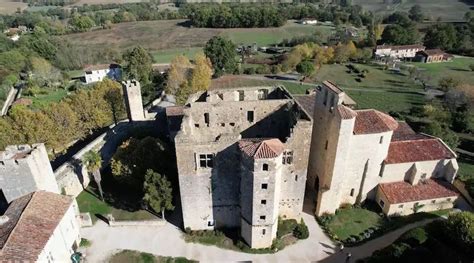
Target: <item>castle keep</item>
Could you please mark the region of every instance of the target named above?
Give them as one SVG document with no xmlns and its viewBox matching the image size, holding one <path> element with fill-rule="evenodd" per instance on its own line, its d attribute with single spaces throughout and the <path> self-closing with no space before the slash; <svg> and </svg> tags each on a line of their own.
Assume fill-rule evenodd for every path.
<svg viewBox="0 0 474 263">
<path fill-rule="evenodd" d="M 195 230 L 202 229 L 213 229 L 217 227 L 240 227 L 242 237 L 253 248 L 269 247 L 276 236 L 278 217 L 300 219 L 303 204 L 312 124 L 311 117 L 283 87 L 254 87 L 248 88 L 213 90 L 193 95 L 188 101 L 187 105 L 179 109 L 174 107 L 167 111 L 167 116 L 176 116 L 179 112 L 181 125 L 171 125 L 178 131 L 171 131 L 175 144 L 184 227 Z"/>
</svg>

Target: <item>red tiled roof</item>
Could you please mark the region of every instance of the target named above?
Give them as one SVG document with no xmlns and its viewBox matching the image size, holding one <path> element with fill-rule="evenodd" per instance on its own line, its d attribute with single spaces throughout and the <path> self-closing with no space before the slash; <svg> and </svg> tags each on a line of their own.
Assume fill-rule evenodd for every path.
<svg viewBox="0 0 474 263">
<path fill-rule="evenodd" d="M 390 116 L 386 114 L 376 110 L 371 109 L 369 110 L 360 110 L 356 111 L 357 115 L 355 121 L 354 130 L 354 134 L 368 134 L 386 132 L 395 130 L 398 126 L 398 122 Z"/>
<path fill-rule="evenodd" d="M 396 50 L 413 49 L 425 49 L 425 46 L 416 44 L 414 45 L 379 45 L 375 48 L 378 49 L 389 49 Z"/>
<path fill-rule="evenodd" d="M 22 209 L 17 209 L 17 213 L 21 213 L 15 225 L 10 232 L 8 237 L 5 242 L 3 247 L 0 251 L 0 262 L 16 261 L 21 262 L 28 261 L 35 262 L 38 257 L 66 212 L 69 208 L 73 200 L 71 197 L 43 191 L 39 191 L 30 195 L 29 203 Z M 16 206 L 16 202 L 25 202 L 24 198 L 19 198 L 10 204 Z"/>
<path fill-rule="evenodd" d="M 439 139 L 426 136 L 424 139 L 419 139 L 399 141 L 392 141 L 390 144 L 387 157 L 385 160 L 385 163 L 390 164 L 399 163 L 414 162 L 423 161 L 438 160 L 455 158 L 455 156 L 446 145 L 443 144 Z"/>
<path fill-rule="evenodd" d="M 420 53 L 423 53 L 428 56 L 437 55 L 442 55 L 446 53 L 440 49 L 426 49 L 428 50 L 420 51 Z"/>
<path fill-rule="evenodd" d="M 179 116 L 184 115 L 184 107 L 182 106 L 170 106 L 165 108 L 167 117 L 168 116 Z"/>
<path fill-rule="evenodd" d="M 383 183 L 379 185 L 381 191 L 385 196 L 390 204 L 402 203 L 419 201 L 433 199 L 442 198 L 455 197 L 459 195 L 453 186 L 447 182 L 436 179 L 429 179 L 412 186 L 410 183 L 402 181 L 403 182 Z"/>
<path fill-rule="evenodd" d="M 331 90 L 337 94 L 341 93 L 344 91 L 337 86 L 337 85 L 330 81 L 327 81 L 327 80 L 323 82 L 323 86 L 324 85 Z"/>
<path fill-rule="evenodd" d="M 278 139 L 274 139 L 253 138 L 251 139 L 244 139 L 239 141 L 239 147 L 243 153 L 255 159 L 259 159 L 274 158 L 278 156 L 283 152 L 284 148 L 283 143 Z"/>
<path fill-rule="evenodd" d="M 398 128 L 393 131 L 393 135 L 392 136 L 391 141 L 398 141 L 411 140 L 422 139 L 431 138 L 425 135 L 419 134 L 418 134 L 405 122 L 398 122 Z"/>
<path fill-rule="evenodd" d="M 350 109 L 350 108 L 343 105 L 338 105 L 337 109 L 342 119 L 349 119 L 356 118 L 357 114 L 354 110 Z"/>
</svg>

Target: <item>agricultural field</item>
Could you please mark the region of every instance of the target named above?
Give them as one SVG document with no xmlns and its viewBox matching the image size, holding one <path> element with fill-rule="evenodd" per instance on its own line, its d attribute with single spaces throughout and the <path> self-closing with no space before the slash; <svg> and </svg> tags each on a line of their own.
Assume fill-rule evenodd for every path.
<svg viewBox="0 0 474 263">
<path fill-rule="evenodd" d="M 27 8 L 28 6 L 27 4 L 20 1 L 6 0 L 0 0 L 0 14 L 10 14 L 15 13 L 18 9 L 23 10 Z"/>
<path fill-rule="evenodd" d="M 403 0 L 401 4 L 385 4 L 383 0 L 354 0 L 352 4 L 362 6 L 366 10 L 372 11 L 378 15 L 382 15 L 392 13 L 396 11 L 408 11 L 413 5 L 417 4 L 421 6 L 425 16 L 431 20 L 436 20 L 439 16 L 444 21 L 462 21 L 465 13 L 469 11 L 474 5 L 472 1 L 460 0 Z"/>
<path fill-rule="evenodd" d="M 256 43 L 259 45 L 277 44 L 286 38 L 313 34 L 316 30 L 320 31 L 323 37 L 328 36 L 333 28 L 326 26 L 320 26 L 300 25 L 292 21 L 280 28 L 229 29 L 197 28 L 191 28 L 181 25 L 187 20 L 165 20 L 163 21 L 145 21 L 115 24 L 111 29 L 100 30 L 82 33 L 70 34 L 61 37 L 81 47 L 85 47 L 98 50 L 105 47 L 114 49 L 123 50 L 137 45 L 137 43 L 149 50 L 155 58 L 157 63 L 167 63 L 176 55 L 182 53 L 192 55 L 212 37 L 218 35 L 223 35 L 228 37 L 238 44 L 242 43 L 249 44 Z"/>
</svg>

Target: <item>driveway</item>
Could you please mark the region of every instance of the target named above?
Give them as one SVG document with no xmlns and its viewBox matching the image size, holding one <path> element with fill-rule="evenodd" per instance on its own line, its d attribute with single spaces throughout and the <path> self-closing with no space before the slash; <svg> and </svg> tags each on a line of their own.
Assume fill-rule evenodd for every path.
<svg viewBox="0 0 474 263">
<path fill-rule="evenodd" d="M 153 226 L 155 227 L 144 226 L 110 227 L 102 221 L 98 221 L 94 226 L 82 229 L 82 237 L 92 241 L 92 246 L 86 249 L 86 262 L 103 262 L 116 251 L 122 249 L 128 249 L 151 253 L 156 255 L 177 257 L 180 256 L 204 262 L 230 262 L 241 261 L 264 262 L 305 262 L 318 261 L 329 256 L 333 253 L 333 244 L 316 222 L 313 216 L 305 213 L 303 217 L 310 231 L 310 237 L 305 240 L 301 240 L 294 244 L 274 254 L 266 254 L 262 255 L 242 253 L 230 250 L 221 249 L 213 246 L 208 246 L 192 243 L 186 243 L 183 238 L 181 230 L 169 223 L 164 226 Z"/>
</svg>

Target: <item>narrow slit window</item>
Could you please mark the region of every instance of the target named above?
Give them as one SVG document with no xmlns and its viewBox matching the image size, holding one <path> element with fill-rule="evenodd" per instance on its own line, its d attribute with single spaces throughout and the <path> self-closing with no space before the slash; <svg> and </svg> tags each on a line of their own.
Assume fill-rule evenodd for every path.
<svg viewBox="0 0 474 263">
<path fill-rule="evenodd" d="M 247 111 L 247 120 L 250 122 L 254 122 L 254 111 Z"/>
</svg>

